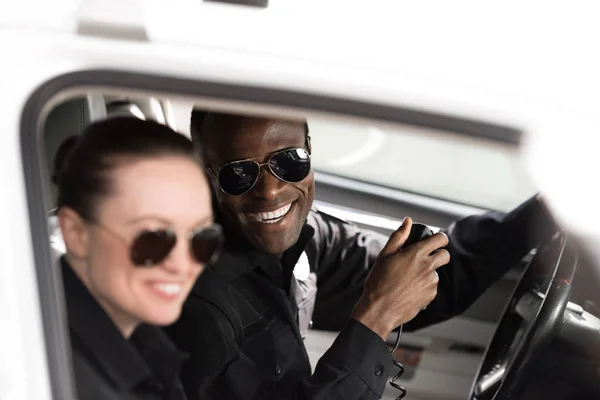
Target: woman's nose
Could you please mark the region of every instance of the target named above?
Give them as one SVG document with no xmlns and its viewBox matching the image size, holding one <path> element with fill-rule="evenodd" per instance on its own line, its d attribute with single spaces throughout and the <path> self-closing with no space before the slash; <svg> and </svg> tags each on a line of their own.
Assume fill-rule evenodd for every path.
<svg viewBox="0 0 600 400">
<path fill-rule="evenodd" d="M 171 273 L 181 275 L 186 275 L 191 271 L 200 267 L 202 270 L 204 266 L 196 261 L 191 253 L 189 239 L 185 236 L 184 236 L 186 240 L 180 239 L 163 263 L 163 268 Z"/>
</svg>

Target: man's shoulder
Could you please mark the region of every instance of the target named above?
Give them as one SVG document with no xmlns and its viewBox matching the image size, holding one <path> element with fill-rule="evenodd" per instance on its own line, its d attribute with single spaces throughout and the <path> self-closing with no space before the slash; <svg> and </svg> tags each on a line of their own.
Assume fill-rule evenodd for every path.
<svg viewBox="0 0 600 400">
<path fill-rule="evenodd" d="M 231 294 L 231 284 L 216 273 L 211 268 L 207 268 L 199 277 L 192 291 L 184 303 L 180 317 L 175 323 L 162 329 L 177 347 L 190 356 L 182 365 L 182 380 L 189 385 L 198 386 L 200 382 L 219 373 L 232 358 L 236 351 L 237 344 L 241 342 L 243 330 L 235 302 Z"/>
<path fill-rule="evenodd" d="M 333 215 L 322 209 L 317 206 L 313 206 L 310 211 L 307 218 L 307 224 L 315 229 L 316 234 L 326 234 L 332 230 L 336 231 L 340 229 L 349 230 L 356 230 L 357 226 L 353 223 Z"/>
<path fill-rule="evenodd" d="M 196 297 L 204 298 L 205 297 L 226 297 L 231 286 L 231 280 L 226 276 L 216 271 L 216 267 L 207 266 L 203 272 L 199 276 L 192 288 L 190 295 Z"/>
<path fill-rule="evenodd" d="M 345 220 L 341 218 L 335 216 L 318 206 L 317 205 L 313 205 L 309 212 L 308 219 L 309 220 L 313 219 L 319 223 L 326 222 L 331 222 L 343 224 L 352 225 L 352 223 Z"/>
<path fill-rule="evenodd" d="M 345 260 L 351 260 L 348 256 L 356 251 L 363 252 L 368 248 L 369 254 L 373 253 L 378 254 L 388 240 L 388 236 L 376 231 L 359 226 L 352 222 L 347 221 L 331 214 L 326 209 L 312 208 L 306 223 L 313 228 L 315 233 L 307 249 L 313 252 L 307 256 L 312 260 L 317 259 L 321 260 L 319 269 L 324 268 L 323 260 L 332 259 L 322 255 L 334 255 L 334 260 L 338 260 L 338 257 L 343 253 L 347 255 L 341 258 Z"/>
<path fill-rule="evenodd" d="M 242 300 L 241 295 L 228 277 L 221 274 L 212 268 L 207 268 L 198 278 L 193 287 L 184 305 L 184 313 L 195 313 L 208 314 L 212 319 L 223 318 L 231 319 L 234 324 L 239 309 L 238 304 Z"/>
<path fill-rule="evenodd" d="M 235 305 L 228 294 L 218 289 L 227 290 L 228 283 L 222 280 L 209 269 L 200 274 L 204 279 L 199 278 L 193 290 L 184 303 L 181 314 L 177 322 L 162 329 L 174 344 L 184 352 L 190 354 L 191 358 L 183 363 L 183 368 L 194 368 L 202 376 L 208 376 L 217 372 L 230 357 L 230 353 L 242 339 L 243 328 Z"/>
</svg>

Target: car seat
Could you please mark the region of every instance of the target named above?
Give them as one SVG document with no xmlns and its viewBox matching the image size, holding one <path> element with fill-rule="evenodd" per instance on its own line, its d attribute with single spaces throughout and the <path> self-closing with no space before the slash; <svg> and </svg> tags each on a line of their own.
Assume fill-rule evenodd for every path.
<svg viewBox="0 0 600 400">
<path fill-rule="evenodd" d="M 56 206 L 57 196 L 57 188 L 51 183 L 51 177 L 54 172 L 53 169 L 54 158 L 58 149 L 63 142 L 70 137 L 79 135 L 91 121 L 90 108 L 90 99 L 83 97 L 68 100 L 58 105 L 49 113 L 44 126 L 43 135 L 44 153 L 46 160 L 41 164 L 47 166 L 43 172 L 44 192 L 47 194 L 44 196 L 45 206 L 48 213 L 48 227 L 50 235 L 50 239 L 52 259 L 53 263 L 65 252 L 65 248 L 64 244 L 58 223 L 58 219 L 54 212 Z"/>
</svg>

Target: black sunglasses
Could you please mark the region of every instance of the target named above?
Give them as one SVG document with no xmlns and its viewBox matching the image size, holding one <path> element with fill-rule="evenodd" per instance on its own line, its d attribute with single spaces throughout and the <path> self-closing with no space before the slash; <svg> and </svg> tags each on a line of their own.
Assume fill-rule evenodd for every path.
<svg viewBox="0 0 600 400">
<path fill-rule="evenodd" d="M 142 231 L 136 235 L 134 239 L 129 243 L 111 230 L 101 224 L 95 223 L 95 224 L 119 239 L 129 246 L 131 260 L 134 265 L 140 267 L 151 267 L 159 263 L 165 259 L 176 245 L 177 241 L 177 234 L 171 229 L 147 230 Z M 189 233 L 188 237 L 190 245 L 190 249 L 191 253 L 197 262 L 204 264 L 213 264 L 217 261 L 223 242 L 223 232 L 220 224 L 212 224 L 212 225 L 195 230 Z"/>
<path fill-rule="evenodd" d="M 307 177 L 311 169 L 310 153 L 304 148 L 290 148 L 271 154 L 266 163 L 260 163 L 252 159 L 241 160 L 230 162 L 221 166 L 216 174 L 211 168 L 208 168 L 209 172 L 217 178 L 220 187 L 223 192 L 232 196 L 239 196 L 251 190 L 259 179 L 261 167 L 267 165 L 271 173 L 281 181 L 289 183 L 296 183 L 301 181 Z"/>
</svg>

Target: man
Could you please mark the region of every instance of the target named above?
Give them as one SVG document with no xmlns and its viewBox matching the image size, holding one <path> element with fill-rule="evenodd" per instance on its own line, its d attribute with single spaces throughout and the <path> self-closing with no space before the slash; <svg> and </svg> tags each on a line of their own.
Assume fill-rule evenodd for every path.
<svg viewBox="0 0 600 400">
<path fill-rule="evenodd" d="M 226 251 L 214 268 L 206 271 L 198 281 L 184 308 L 181 319 L 167 331 L 179 346 L 190 353 L 190 359 L 184 366 L 182 380 L 190 399 L 375 399 L 381 397 L 387 380 L 395 371 L 385 340 L 392 330 L 402 324 L 406 330 L 414 330 L 459 315 L 492 284 L 542 240 L 551 235 L 551 226 L 536 199 L 531 199 L 509 214 L 493 213 L 467 218 L 452 225 L 449 230 L 401 250 L 412 224 L 408 217 L 390 238 L 364 230 L 311 208 L 314 197 L 314 177 L 310 165 L 311 145 L 306 122 L 264 119 L 193 111 L 191 123 L 192 137 L 204 160 L 213 188 L 217 219 L 226 228 Z M 302 340 L 312 323 L 318 329 L 342 331 L 331 348 L 323 355 L 312 376 L 308 357 Z M 532 236 L 534 226 L 538 226 L 545 235 Z"/>
</svg>

